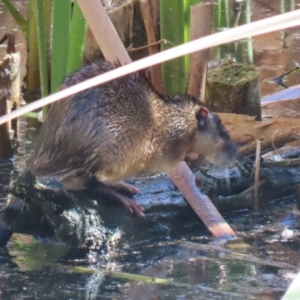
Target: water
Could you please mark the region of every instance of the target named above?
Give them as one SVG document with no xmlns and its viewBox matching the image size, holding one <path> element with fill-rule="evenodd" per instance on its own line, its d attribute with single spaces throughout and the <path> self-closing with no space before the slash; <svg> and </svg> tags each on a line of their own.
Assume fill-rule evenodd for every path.
<svg viewBox="0 0 300 300">
<path fill-rule="evenodd" d="M 156 208 L 160 211 L 159 218 L 154 208 L 146 211 L 146 219 L 141 221 L 131 218 L 128 222 L 122 242 L 109 259 L 104 259 L 96 254 L 84 258 L 71 256 L 64 247 L 50 242 L 46 243 L 28 236 L 15 235 L 7 248 L 0 249 L 0 294 L 3 299 L 179 299 L 280 299 L 295 274 L 300 263 L 299 242 L 300 219 L 295 208 L 298 199 L 292 196 L 272 202 L 257 213 L 246 210 L 223 215 L 227 222 L 233 227 L 244 242 L 228 245 L 234 252 L 242 252 L 244 256 L 233 255 L 225 251 L 217 245 L 209 245 L 213 240 L 208 232 L 195 216 L 191 209 L 183 205 L 178 195 L 174 190 L 174 204 Z M 299 34 L 293 29 L 287 33 L 279 32 L 253 39 L 253 63 L 260 69 L 262 82 L 262 96 L 273 93 L 283 88 L 264 80 L 277 76 L 294 67 L 294 60 L 298 61 L 299 45 Z M 4 202 L 7 194 L 6 187 L 25 166 L 25 161 L 30 155 L 34 146 L 39 125 L 31 120 L 23 120 L 21 127 L 21 140 L 14 164 L 0 165 L 0 201 Z M 300 8 L 300 1 L 252 1 L 252 21 L 283 11 L 283 2 L 286 10 L 293 2 L 296 8 Z M 247 42 L 239 42 L 235 54 L 240 62 L 249 60 Z M 142 283 L 147 278 L 162 278 L 171 280 L 171 284 Z M 230 52 L 224 45 L 216 50 L 215 55 L 222 58 Z M 299 75 L 294 74 L 287 78 L 286 84 L 290 86 L 299 82 Z M 146 276 L 138 280 L 132 279 L 126 273 Z M 166 182 L 164 187 L 158 188 L 157 197 L 162 197 L 162 190 L 170 186 Z M 117 274 L 108 274 L 109 270 L 125 273 L 122 278 Z M 15 27 L 5 18 L 6 29 Z M 254 260 L 245 254 L 253 255 L 258 259 Z M 79 266 L 87 269 L 73 269 Z M 0 24 L 4 20 L 0 14 Z M 98 271 L 91 275 L 92 270 Z M 148 185 L 154 184 L 150 180 Z"/>
</svg>

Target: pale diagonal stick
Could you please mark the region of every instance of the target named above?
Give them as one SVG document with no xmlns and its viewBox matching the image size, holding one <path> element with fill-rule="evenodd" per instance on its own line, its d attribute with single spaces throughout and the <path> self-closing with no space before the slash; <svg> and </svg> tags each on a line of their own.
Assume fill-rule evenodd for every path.
<svg viewBox="0 0 300 300">
<path fill-rule="evenodd" d="M 235 234 L 213 204 L 210 199 L 197 188 L 195 184 L 195 179 L 192 173 L 186 164 L 182 163 L 177 166 L 174 173 L 173 169 L 169 174 L 173 182 L 187 199 L 189 204 L 215 237 L 228 239 L 234 237 Z M 190 54 L 190 67 L 187 93 L 197 98 L 201 95 L 200 99 L 204 102 L 207 64 L 209 53 L 209 49 L 208 49 Z M 193 40 L 197 38 L 209 35 L 211 32 L 211 26 L 207 26 L 207 24 L 211 24 L 212 20 L 213 7 L 213 3 L 204 2 L 191 7 L 191 30 L 190 39 Z M 181 173 L 181 177 L 177 175 Z"/>
<path fill-rule="evenodd" d="M 131 59 L 125 49 L 123 50 L 124 46 L 117 33 L 109 17 L 103 7 L 101 2 L 96 0 L 77 0 L 78 4 L 85 18 L 92 33 L 106 60 L 113 62 L 118 62 L 123 65 L 130 63 Z"/>
<path fill-rule="evenodd" d="M 229 239 L 236 237 L 235 233 L 221 215 L 209 198 L 199 190 L 195 183 L 195 178 L 193 174 L 185 162 L 180 162 L 176 167 L 169 172 L 170 177 L 174 183 L 181 192 L 193 209 L 210 231 L 216 238 Z"/>
</svg>

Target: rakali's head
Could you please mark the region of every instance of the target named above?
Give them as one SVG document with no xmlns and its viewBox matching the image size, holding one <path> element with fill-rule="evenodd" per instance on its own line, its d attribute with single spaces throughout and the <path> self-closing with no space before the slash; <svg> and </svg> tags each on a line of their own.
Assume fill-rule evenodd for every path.
<svg viewBox="0 0 300 300">
<path fill-rule="evenodd" d="M 200 154 L 216 164 L 221 165 L 227 164 L 231 162 L 236 153 L 236 146 L 232 141 L 227 131 L 218 116 L 209 112 L 207 108 L 203 106 L 201 106 L 196 109 L 197 129 L 193 138 L 192 145 L 191 149 L 187 152 L 187 158 L 192 159 L 197 159 Z"/>
</svg>

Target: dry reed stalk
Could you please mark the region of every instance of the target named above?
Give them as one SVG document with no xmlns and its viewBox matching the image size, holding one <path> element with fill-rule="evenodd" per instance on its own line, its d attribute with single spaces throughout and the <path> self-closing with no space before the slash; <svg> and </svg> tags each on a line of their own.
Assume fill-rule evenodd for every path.
<svg viewBox="0 0 300 300">
<path fill-rule="evenodd" d="M 104 8 L 99 0 L 77 0 L 78 4 L 88 23 L 88 25 L 94 36 L 97 43 L 106 59 L 111 62 L 118 62 L 122 65 L 129 64 L 131 60 L 120 39 L 113 25 Z"/>
<path fill-rule="evenodd" d="M 276 148 L 293 141 L 298 140 L 300 139 L 300 136 L 297 134 L 292 130 L 288 131 L 286 131 L 282 133 L 280 133 L 276 135 L 275 134 L 271 137 L 261 141 L 261 151 L 264 152 L 268 150 L 276 149 Z M 251 143 L 251 144 L 244 146 L 239 149 L 239 153 L 245 156 L 251 155 L 255 153 L 256 149 L 256 143 Z"/>
<path fill-rule="evenodd" d="M 185 162 L 180 162 L 176 167 L 169 172 L 169 176 L 173 182 L 181 192 L 191 206 L 195 212 L 211 232 L 215 238 L 224 239 L 230 239 L 236 237 L 235 233 L 224 219 L 211 201 L 208 196 L 200 192 L 198 188 L 195 183 L 195 178 L 193 174 Z"/>
<path fill-rule="evenodd" d="M 205 92 L 206 76 L 207 64 L 209 56 L 209 48 L 201 51 L 195 52 L 190 55 L 189 70 L 189 77 L 187 90 L 187 94 L 194 95 L 198 100 L 199 98 L 204 102 Z M 211 33 L 212 23 L 213 3 L 201 3 L 191 7 L 190 35 L 190 39 L 193 40 L 209 35 Z"/>
<path fill-rule="evenodd" d="M 273 161 L 263 162 L 261 163 L 262 167 L 268 168 L 269 167 L 276 167 L 280 168 L 287 167 L 293 168 L 298 167 L 300 166 L 300 159 L 298 158 L 296 159 L 286 159 L 279 161 Z"/>
<path fill-rule="evenodd" d="M 151 10 L 150 5 L 148 0 L 140 0 L 139 2 L 146 31 L 149 48 L 149 55 L 151 55 L 155 54 L 159 52 L 159 44 L 156 43 L 155 30 L 152 17 L 151 14 Z M 164 91 L 162 79 L 161 69 L 161 65 L 159 64 L 157 65 L 151 66 L 151 82 L 154 87 L 158 92 L 163 93 Z"/>
</svg>

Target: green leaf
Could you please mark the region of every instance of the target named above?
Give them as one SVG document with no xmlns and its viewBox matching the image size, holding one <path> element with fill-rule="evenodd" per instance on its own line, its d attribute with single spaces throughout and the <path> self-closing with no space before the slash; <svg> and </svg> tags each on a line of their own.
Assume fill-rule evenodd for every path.
<svg viewBox="0 0 300 300">
<path fill-rule="evenodd" d="M 166 44 L 162 43 L 161 49 L 163 50 L 170 48 L 170 44 L 174 46 L 184 43 L 184 10 L 183 1 L 160 0 L 160 31 L 162 39 L 165 39 L 170 43 Z M 162 64 L 162 73 L 165 90 L 167 94 L 181 93 L 185 93 L 186 86 L 185 65 L 184 56 L 176 59 L 166 62 Z"/>
<path fill-rule="evenodd" d="M 78 5 L 77 1 L 75 1 L 73 11 L 71 24 L 70 31 L 70 38 L 68 50 L 68 58 L 66 72 L 67 74 L 73 72 L 81 67 L 83 58 L 84 47 L 86 34 L 87 24 L 85 19 Z"/>
<path fill-rule="evenodd" d="M 11 14 L 18 25 L 22 31 L 25 37 L 27 37 L 27 23 L 26 19 L 22 16 L 12 3 L 11 1 L 7 0 L 2 0 L 2 1 L 4 5 Z"/>
<path fill-rule="evenodd" d="M 70 0 L 53 0 L 53 15 L 52 44 L 51 67 L 51 93 L 55 92 L 61 84 L 65 76 L 67 67 L 68 53 L 70 34 L 71 10 L 72 8 Z"/>
</svg>

